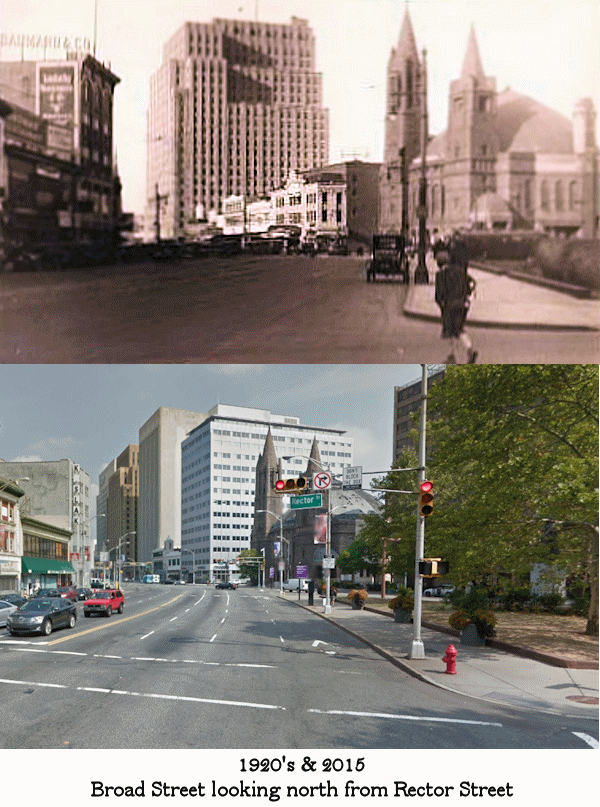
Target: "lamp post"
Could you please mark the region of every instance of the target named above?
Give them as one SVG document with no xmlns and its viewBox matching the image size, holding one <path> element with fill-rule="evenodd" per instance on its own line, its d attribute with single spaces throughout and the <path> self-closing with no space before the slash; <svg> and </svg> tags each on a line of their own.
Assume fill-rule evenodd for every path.
<svg viewBox="0 0 600 807">
<path fill-rule="evenodd" d="M 413 631 L 413 639 L 409 658 L 421 659 L 425 658 L 424 644 L 421 638 L 422 592 L 422 580 L 419 569 L 419 562 L 423 559 L 424 551 L 424 516 L 417 514 L 415 573 L 414 602 Z M 426 417 L 427 395 L 427 364 L 422 364 L 422 370 L 419 451 L 418 488 L 425 480 L 426 444 Z"/>
<path fill-rule="evenodd" d="M 281 517 L 269 510 L 260 509 L 255 511 L 258 513 L 268 513 L 274 517 L 279 520 L 280 534 L 280 557 L 283 558 L 283 541 L 287 542 L 289 548 L 289 540 L 283 537 L 282 522 L 282 517 Z M 282 569 L 279 569 L 280 589 L 280 593 L 282 593 L 283 574 Z"/>
<path fill-rule="evenodd" d="M 330 488 L 327 492 L 327 514 L 326 543 L 325 556 L 329 563 L 329 557 L 331 553 L 331 499 Z M 330 590 L 331 568 L 324 568 L 326 583 L 326 596 L 325 613 L 329 615 L 332 611 L 330 597 Z M 299 454 L 282 456 L 282 459 L 289 460 L 296 458 L 303 458 L 314 463 L 331 474 L 330 468 L 314 458 Z"/>
<path fill-rule="evenodd" d="M 123 544 L 129 545 L 130 541 L 124 541 L 125 538 L 130 535 L 135 535 L 137 531 L 131 531 L 124 534 L 119 540 L 117 546 L 109 550 L 109 556 L 112 551 L 116 550 L 115 565 L 116 563 L 116 578 L 117 588 L 121 587 L 120 586 L 120 563 L 118 559 L 121 546 Z"/>
<path fill-rule="evenodd" d="M 80 535 L 80 526 L 78 521 L 77 524 L 77 547 L 79 551 L 81 549 L 80 542 L 80 537 L 85 537 L 84 528 L 94 520 L 98 518 L 106 517 L 106 513 L 100 513 L 90 518 L 81 525 L 82 530 Z M 85 561 L 85 557 L 79 558 L 77 563 L 78 569 L 77 577 L 79 578 L 79 571 L 81 571 L 81 576 L 80 581 L 78 578 L 78 585 L 82 587 L 86 584 L 84 567 Z M 90 550 L 91 552 L 91 545 Z"/>
<path fill-rule="evenodd" d="M 194 585 L 195 583 L 195 565 L 196 567 L 195 559 L 195 549 L 186 549 L 185 552 L 187 554 L 191 554 L 192 556 L 192 561 L 193 565 L 192 572 L 192 581 Z"/>
</svg>

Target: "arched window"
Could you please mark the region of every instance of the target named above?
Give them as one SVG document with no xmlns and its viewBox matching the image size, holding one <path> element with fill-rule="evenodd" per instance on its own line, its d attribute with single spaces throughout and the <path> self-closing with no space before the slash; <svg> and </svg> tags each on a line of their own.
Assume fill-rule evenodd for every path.
<svg viewBox="0 0 600 807">
<path fill-rule="evenodd" d="M 413 69 L 412 60 L 408 58 L 406 65 L 406 104 L 407 108 L 412 107 L 413 103 Z"/>
<path fill-rule="evenodd" d="M 563 211 L 564 207 L 564 202 L 562 181 L 558 180 L 555 185 L 555 207 L 556 211 Z"/>
<path fill-rule="evenodd" d="M 569 210 L 571 211 L 575 210 L 576 204 L 577 186 L 577 182 L 573 179 L 569 184 L 569 198 L 568 202 L 569 206 Z"/>
<path fill-rule="evenodd" d="M 548 183 L 546 180 L 542 180 L 540 187 L 540 204 L 542 211 L 549 211 L 549 194 Z"/>
</svg>

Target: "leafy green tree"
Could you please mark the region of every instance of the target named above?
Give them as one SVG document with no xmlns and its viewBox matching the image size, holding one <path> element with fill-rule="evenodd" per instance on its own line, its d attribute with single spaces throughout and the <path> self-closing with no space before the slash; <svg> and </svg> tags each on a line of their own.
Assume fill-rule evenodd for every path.
<svg viewBox="0 0 600 807">
<path fill-rule="evenodd" d="M 598 628 L 598 367 L 594 365 L 487 365 L 448 367 L 444 382 L 432 386 L 428 398 L 427 474 L 435 483 L 434 515 L 426 521 L 426 555 L 439 554 L 451 562 L 452 578 L 457 582 L 498 580 L 499 575 L 526 573 L 536 561 L 556 567 L 566 574 L 582 576 L 591 587 L 591 603 L 587 631 L 596 635 Z"/>
<path fill-rule="evenodd" d="M 371 548 L 363 536 L 361 530 L 361 534 L 356 537 L 349 546 L 340 553 L 336 562 L 338 566 L 344 574 L 350 574 L 354 575 L 365 569 L 368 575 L 376 574 L 379 569 L 379 564 L 377 556 L 373 554 Z"/>
<path fill-rule="evenodd" d="M 258 585 L 258 573 L 259 567 L 257 563 L 243 563 L 243 559 L 239 564 L 240 576 L 244 578 L 249 578 L 251 582 L 251 585 Z M 239 558 L 245 558 L 258 560 L 262 560 L 262 554 L 253 549 L 243 549 L 239 554 Z"/>
</svg>

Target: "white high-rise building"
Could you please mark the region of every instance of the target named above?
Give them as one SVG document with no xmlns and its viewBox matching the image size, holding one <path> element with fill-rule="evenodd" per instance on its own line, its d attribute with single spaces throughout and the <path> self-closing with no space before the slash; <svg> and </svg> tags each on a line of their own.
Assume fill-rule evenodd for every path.
<svg viewBox="0 0 600 807">
<path fill-rule="evenodd" d="M 353 465 L 353 439 L 343 431 L 303 425 L 299 418 L 274 414 L 267 410 L 224 405 L 220 404 L 211 409 L 205 419 L 194 428 L 181 444 L 181 533 L 182 565 L 190 571 L 195 568 L 197 581 L 225 576 L 227 564 L 237 557 L 241 550 L 249 548 L 253 521 L 256 467 L 269 428 L 279 457 L 296 454 L 298 459 L 282 460 L 283 478 L 298 476 L 304 472 L 313 441 L 316 437 L 323 464 L 336 474 L 341 474 L 344 467 Z"/>
<path fill-rule="evenodd" d="M 281 186 L 291 171 L 322 167 L 328 161 L 329 135 L 328 111 L 322 102 L 322 76 L 315 69 L 315 38 L 307 20 L 292 17 L 290 24 L 275 24 L 253 21 L 214 19 L 208 23 L 187 22 L 164 44 L 162 64 L 151 79 L 148 119 L 147 221 L 151 235 L 157 221 L 162 238 L 184 235 L 187 222 L 201 220 L 212 210 L 217 212 L 223 200 L 234 194 L 249 200 L 268 197 L 269 192 Z"/>
</svg>

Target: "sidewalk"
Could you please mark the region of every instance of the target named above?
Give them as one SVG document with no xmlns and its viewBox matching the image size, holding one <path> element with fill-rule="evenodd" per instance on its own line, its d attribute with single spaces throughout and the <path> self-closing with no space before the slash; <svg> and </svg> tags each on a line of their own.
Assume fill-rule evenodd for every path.
<svg viewBox="0 0 600 807">
<path fill-rule="evenodd" d="M 583 716 L 594 719 L 598 714 L 598 669 L 582 669 L 554 666 L 491 647 L 470 647 L 461 644 L 459 639 L 428 627 L 422 626 L 421 637 L 425 651 L 425 659 L 409 659 L 413 636 L 413 625 L 396 623 L 390 616 L 368 609 L 354 610 L 342 601 L 333 606 L 331 615 L 325 615 L 321 598 L 318 605 L 308 606 L 306 600 L 300 602 L 290 596 L 287 600 L 331 622 L 360 639 L 394 664 L 413 676 L 427 683 L 462 694 L 505 705 L 569 715 Z M 455 675 L 445 674 L 446 665 L 442 660 L 448 644 L 454 644 L 458 652 Z"/>
<path fill-rule="evenodd" d="M 470 267 L 469 272 L 477 283 L 466 325 L 513 328 L 524 327 L 557 330 L 581 329 L 588 330 L 600 330 L 600 304 L 598 300 L 577 299 L 565 293 L 503 275 Z M 440 311 L 434 299 L 434 274 L 430 271 L 430 285 L 411 285 L 403 310 L 405 315 L 422 319 L 440 321 Z"/>
</svg>

